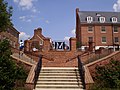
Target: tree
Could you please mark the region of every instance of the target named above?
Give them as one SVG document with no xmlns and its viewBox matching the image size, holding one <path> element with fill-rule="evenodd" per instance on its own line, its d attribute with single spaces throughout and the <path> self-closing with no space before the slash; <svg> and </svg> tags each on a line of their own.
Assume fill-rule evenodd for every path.
<svg viewBox="0 0 120 90">
<path fill-rule="evenodd" d="M 16 80 L 22 80 L 20 79 L 24 80 L 23 79 L 25 80 L 27 75 L 23 69 L 15 64 L 13 60 L 12 60 L 10 55 L 12 54 L 11 52 L 10 45 L 9 41 L 5 39 L 1 41 L 0 44 L 0 90 L 13 90 L 13 88 L 15 85 Z"/>
<path fill-rule="evenodd" d="M 120 90 L 120 61 L 115 60 L 111 60 L 107 65 L 99 66 L 96 67 L 96 78 L 97 86 L 100 88 L 119 88 Z"/>
<path fill-rule="evenodd" d="M 0 32 L 5 31 L 6 31 L 8 27 L 12 26 L 11 20 L 12 12 L 12 7 L 8 7 L 8 3 L 3 0 L 0 0 Z"/>
</svg>

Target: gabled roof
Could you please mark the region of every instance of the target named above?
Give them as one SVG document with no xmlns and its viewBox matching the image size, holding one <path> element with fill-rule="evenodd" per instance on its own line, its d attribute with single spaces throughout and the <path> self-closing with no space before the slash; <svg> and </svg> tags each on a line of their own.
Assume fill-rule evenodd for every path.
<svg viewBox="0 0 120 90">
<path fill-rule="evenodd" d="M 9 27 L 9 28 L 13 30 L 19 34 L 21 33 L 14 27 L 13 26 Z"/>
<path fill-rule="evenodd" d="M 81 22 L 86 22 L 87 15 L 88 16 L 94 17 L 93 18 L 93 22 L 91 23 L 99 23 L 99 17 L 105 17 L 105 23 L 112 23 L 111 19 L 112 17 L 116 17 L 118 22 L 116 23 L 120 23 L 120 12 L 108 12 L 94 11 L 79 11 L 78 14 Z"/>
</svg>

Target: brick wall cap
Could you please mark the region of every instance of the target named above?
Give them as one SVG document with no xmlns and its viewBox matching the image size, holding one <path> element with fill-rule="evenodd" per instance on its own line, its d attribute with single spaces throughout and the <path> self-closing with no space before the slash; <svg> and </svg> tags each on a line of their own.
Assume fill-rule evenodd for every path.
<svg viewBox="0 0 120 90">
<path fill-rule="evenodd" d="M 75 37 L 71 37 L 70 40 L 72 39 L 76 40 L 76 38 Z"/>
</svg>

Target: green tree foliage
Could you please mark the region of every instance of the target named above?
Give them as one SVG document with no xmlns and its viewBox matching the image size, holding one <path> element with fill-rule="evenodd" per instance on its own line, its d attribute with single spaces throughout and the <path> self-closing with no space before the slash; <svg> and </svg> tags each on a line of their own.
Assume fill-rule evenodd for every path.
<svg viewBox="0 0 120 90">
<path fill-rule="evenodd" d="M 17 66 L 12 60 L 10 55 L 13 53 L 11 53 L 10 44 L 8 40 L 4 40 L 0 42 L 0 90 L 13 90 L 14 85 L 15 87 L 15 82 L 18 80 L 25 80 L 26 76 L 27 75 L 23 69 L 23 68 Z"/>
<path fill-rule="evenodd" d="M 120 61 L 112 60 L 106 65 L 102 66 L 97 66 L 96 69 L 96 77 L 97 87 L 100 88 L 114 88 L 112 89 L 117 88 L 119 88 L 120 90 Z"/>
<path fill-rule="evenodd" d="M 7 28 L 12 25 L 11 21 L 12 11 L 12 7 L 8 7 L 8 3 L 3 0 L 0 0 L 0 32 L 5 31 L 6 31 Z"/>
</svg>

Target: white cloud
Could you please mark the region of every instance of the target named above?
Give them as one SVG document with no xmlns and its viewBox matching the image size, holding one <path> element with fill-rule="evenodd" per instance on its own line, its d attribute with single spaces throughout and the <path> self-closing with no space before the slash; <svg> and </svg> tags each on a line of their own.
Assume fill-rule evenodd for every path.
<svg viewBox="0 0 120 90">
<path fill-rule="evenodd" d="M 31 15 L 29 16 L 32 18 L 36 17 L 37 16 Z"/>
<path fill-rule="evenodd" d="M 67 45 L 69 45 L 69 41 L 70 37 L 66 36 L 65 38 L 64 36 L 64 41 L 65 41 Z"/>
<path fill-rule="evenodd" d="M 37 1 L 35 0 L 14 0 L 14 2 L 18 4 L 20 8 L 21 7 L 24 11 L 26 9 L 27 10 L 34 9 L 33 4 L 33 2 Z"/>
<path fill-rule="evenodd" d="M 33 22 L 31 21 L 33 20 L 30 19 L 26 20 L 26 22 Z"/>
<path fill-rule="evenodd" d="M 35 17 L 32 15 L 28 15 L 30 16 L 20 16 L 19 19 L 24 22 L 32 22 L 32 19 Z"/>
<path fill-rule="evenodd" d="M 27 16 L 20 16 L 19 19 L 23 21 L 25 21 L 26 17 Z"/>
<path fill-rule="evenodd" d="M 50 23 L 48 20 L 44 21 L 48 24 Z"/>
<path fill-rule="evenodd" d="M 34 8 L 32 8 L 32 12 L 35 13 L 37 12 L 37 10 L 34 6 Z"/>
<path fill-rule="evenodd" d="M 28 39 L 29 37 L 30 39 L 30 35 L 28 35 L 24 32 L 20 32 L 19 36 L 19 40 L 23 40 L 23 41 Z"/>
<path fill-rule="evenodd" d="M 12 0 L 16 3 L 18 3 L 20 1 L 18 0 Z"/>
<path fill-rule="evenodd" d="M 120 0 L 117 0 L 117 1 L 113 6 L 114 11 L 117 11 L 115 12 L 120 11 Z"/>
<path fill-rule="evenodd" d="M 75 31 L 77 30 L 73 29 L 71 32 L 72 36 L 75 36 Z"/>
<path fill-rule="evenodd" d="M 65 41 L 69 41 L 70 37 L 66 36 L 64 39 Z"/>
</svg>

